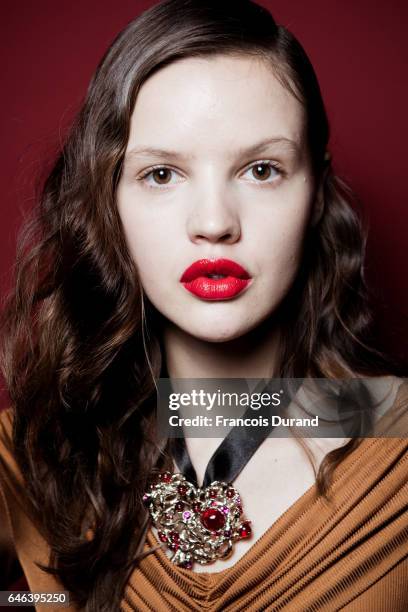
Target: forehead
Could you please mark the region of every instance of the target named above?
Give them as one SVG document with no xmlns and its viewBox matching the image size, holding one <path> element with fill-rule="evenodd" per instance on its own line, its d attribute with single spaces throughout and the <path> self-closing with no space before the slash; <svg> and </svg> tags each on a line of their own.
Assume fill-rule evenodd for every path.
<svg viewBox="0 0 408 612">
<path fill-rule="evenodd" d="M 231 148 L 246 146 L 266 138 L 284 138 L 294 141 L 301 149 L 303 142 L 304 113 L 301 104 L 280 82 L 266 62 L 253 57 L 219 55 L 206 58 L 188 58 L 177 61 L 159 70 L 143 84 L 138 94 L 132 117 L 128 150 L 142 143 L 147 146 L 188 148 L 198 154 L 213 153 L 227 154 Z"/>
</svg>

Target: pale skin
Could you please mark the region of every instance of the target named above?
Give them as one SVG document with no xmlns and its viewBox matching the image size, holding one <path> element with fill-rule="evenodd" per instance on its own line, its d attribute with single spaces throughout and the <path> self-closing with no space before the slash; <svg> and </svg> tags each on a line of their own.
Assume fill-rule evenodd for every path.
<svg viewBox="0 0 408 612">
<path fill-rule="evenodd" d="M 141 86 L 134 109 L 124 165 L 117 193 L 117 203 L 129 250 L 135 263 L 145 293 L 165 319 L 163 338 L 167 368 L 171 378 L 265 378 L 273 376 L 279 350 L 279 328 L 274 319 L 274 313 L 292 285 L 302 257 L 303 240 L 309 224 L 314 224 L 322 213 L 321 185 L 313 176 L 304 131 L 304 113 L 301 105 L 280 83 L 269 66 L 248 56 L 218 56 L 210 58 L 189 58 L 174 63 L 157 72 Z M 313 485 L 316 475 L 301 446 L 292 439 L 266 439 L 234 482 L 244 501 L 244 512 L 254 525 L 252 538 L 238 542 L 230 558 L 205 566 L 194 565 L 197 572 L 216 572 L 232 566 L 277 519 Z M 188 292 L 179 281 L 184 270 L 193 262 L 203 258 L 229 258 L 244 266 L 253 279 L 249 287 L 234 299 L 205 302 Z M 221 439 L 196 439 L 187 440 L 191 458 L 201 482 L 208 461 Z M 314 449 L 317 466 L 328 451 L 340 444 L 339 440 L 319 440 Z M 253 169 L 262 162 L 261 174 Z"/>
</svg>

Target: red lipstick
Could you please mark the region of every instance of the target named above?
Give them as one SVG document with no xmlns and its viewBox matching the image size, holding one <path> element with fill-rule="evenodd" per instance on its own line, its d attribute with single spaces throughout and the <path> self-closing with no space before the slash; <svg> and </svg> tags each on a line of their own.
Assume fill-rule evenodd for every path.
<svg viewBox="0 0 408 612">
<path fill-rule="evenodd" d="M 180 280 L 186 289 L 201 299 L 210 300 L 222 300 L 229 299 L 236 296 L 244 290 L 250 282 L 251 278 L 247 271 L 236 262 L 226 259 L 220 259 L 214 260 L 202 259 L 195 262 L 185 270 Z"/>
</svg>

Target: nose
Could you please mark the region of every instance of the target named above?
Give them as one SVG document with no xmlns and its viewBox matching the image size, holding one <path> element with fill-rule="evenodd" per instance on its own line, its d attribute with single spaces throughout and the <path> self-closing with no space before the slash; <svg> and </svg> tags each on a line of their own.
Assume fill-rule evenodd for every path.
<svg viewBox="0 0 408 612">
<path fill-rule="evenodd" d="M 187 221 L 187 229 L 190 240 L 195 243 L 207 242 L 214 243 L 223 242 L 221 243 L 232 244 L 238 241 L 241 235 L 241 227 L 238 209 L 232 200 L 232 194 L 227 193 L 228 190 L 226 186 L 206 185 L 208 186 L 199 189 Z"/>
</svg>

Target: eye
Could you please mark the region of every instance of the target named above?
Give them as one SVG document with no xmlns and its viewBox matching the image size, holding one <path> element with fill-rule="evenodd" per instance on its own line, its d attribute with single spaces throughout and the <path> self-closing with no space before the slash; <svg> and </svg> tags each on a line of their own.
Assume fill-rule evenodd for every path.
<svg viewBox="0 0 408 612">
<path fill-rule="evenodd" d="M 280 166 L 277 162 L 265 161 L 261 160 L 254 163 L 249 167 L 246 170 L 242 176 L 244 176 L 249 173 L 255 181 L 253 182 L 262 183 L 270 183 L 275 181 L 279 176 L 283 174 L 283 171 Z"/>
<path fill-rule="evenodd" d="M 150 188 L 161 188 L 176 183 L 172 179 L 172 175 L 177 175 L 176 171 L 168 167 L 164 166 L 158 166 L 149 169 L 139 176 L 137 180 L 139 180 L 146 184 Z"/>
</svg>

